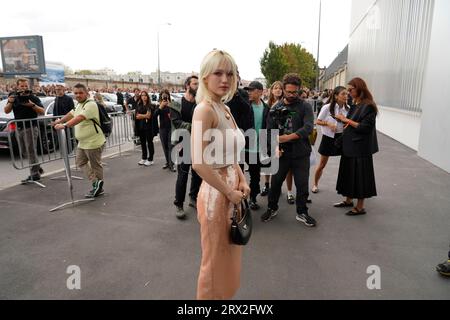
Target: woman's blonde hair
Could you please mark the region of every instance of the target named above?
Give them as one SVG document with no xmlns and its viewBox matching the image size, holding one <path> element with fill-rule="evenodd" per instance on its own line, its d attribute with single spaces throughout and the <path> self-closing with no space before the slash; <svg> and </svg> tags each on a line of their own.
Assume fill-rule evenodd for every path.
<svg viewBox="0 0 450 320">
<path fill-rule="evenodd" d="M 226 103 L 232 99 L 237 89 L 238 78 L 237 75 L 237 67 L 235 62 L 231 55 L 224 51 L 220 50 L 212 50 L 203 60 L 200 68 L 199 81 L 199 87 L 197 92 L 196 99 L 197 103 L 199 103 L 203 100 L 207 100 L 210 104 L 212 101 L 212 94 L 210 90 L 209 90 L 205 81 L 207 77 L 213 73 L 224 63 L 229 69 L 225 71 L 232 72 L 232 79 L 230 85 L 230 90 L 221 100 Z"/>
</svg>

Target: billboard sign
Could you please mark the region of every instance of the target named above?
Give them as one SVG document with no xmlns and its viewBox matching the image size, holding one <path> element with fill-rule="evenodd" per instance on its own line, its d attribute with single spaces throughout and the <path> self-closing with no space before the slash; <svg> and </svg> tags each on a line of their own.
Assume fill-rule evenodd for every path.
<svg viewBox="0 0 450 320">
<path fill-rule="evenodd" d="M 46 74 L 42 75 L 39 80 L 40 84 L 41 85 L 64 84 L 65 80 L 64 65 L 60 63 L 52 62 L 48 62 L 47 60 L 46 65 Z"/>
<path fill-rule="evenodd" d="M 0 50 L 2 58 L 3 70 L 4 75 L 8 76 L 21 75 L 38 75 L 46 73 L 43 45 L 43 40 L 41 36 L 22 36 L 18 37 L 8 37 L 0 38 Z"/>
</svg>

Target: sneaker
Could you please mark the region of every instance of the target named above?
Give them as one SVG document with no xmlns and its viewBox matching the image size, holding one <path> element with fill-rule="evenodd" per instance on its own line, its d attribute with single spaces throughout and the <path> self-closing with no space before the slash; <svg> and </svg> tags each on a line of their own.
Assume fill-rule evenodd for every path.
<svg viewBox="0 0 450 320">
<path fill-rule="evenodd" d="M 450 258 L 448 261 L 438 265 L 436 268 L 437 272 L 442 275 L 445 276 L 450 277 Z"/>
<path fill-rule="evenodd" d="M 254 211 L 259 210 L 260 208 L 260 207 L 257 202 L 256 199 L 252 199 L 249 204 L 250 209 Z"/>
<path fill-rule="evenodd" d="M 171 166 L 169 169 L 169 171 L 175 173 L 176 171 L 177 170 L 173 167 L 175 166 Z"/>
<path fill-rule="evenodd" d="M 270 190 L 271 189 L 267 186 L 264 186 L 261 193 L 259 194 L 263 197 L 264 197 L 268 195 Z"/>
<path fill-rule="evenodd" d="M 98 197 L 103 190 L 103 184 L 104 184 L 103 180 L 97 180 L 97 181 L 93 183 L 95 183 L 93 191 L 93 193 L 92 193 L 94 197 Z"/>
<path fill-rule="evenodd" d="M 91 199 L 94 198 L 104 195 L 105 193 L 103 189 L 99 190 L 97 196 L 94 196 L 94 193 L 92 189 L 89 193 L 88 192 L 85 196 L 85 198 Z"/>
<path fill-rule="evenodd" d="M 169 164 L 165 164 L 162 168 L 164 170 L 169 169 L 170 168 Z"/>
<path fill-rule="evenodd" d="M 139 165 L 141 166 L 145 164 L 146 160 L 141 160 L 138 162 L 138 166 Z"/>
<path fill-rule="evenodd" d="M 176 215 L 177 219 L 182 220 L 184 220 L 186 218 L 186 214 L 183 208 L 184 207 L 178 207 L 177 205 L 176 210 Z"/>
<path fill-rule="evenodd" d="M 310 216 L 307 214 L 301 214 L 296 216 L 296 220 L 305 224 L 306 226 L 311 227 L 315 227 L 317 223 L 316 223 L 315 219 Z"/>
<path fill-rule="evenodd" d="M 287 199 L 288 204 L 290 205 L 294 205 L 296 203 L 295 198 L 292 194 L 288 194 Z"/>
<path fill-rule="evenodd" d="M 144 166 L 148 167 L 153 165 L 155 163 L 152 161 L 147 160 L 144 162 Z"/>
<path fill-rule="evenodd" d="M 319 188 L 317 186 L 313 186 L 312 191 L 312 193 L 316 194 L 319 193 Z"/>
<path fill-rule="evenodd" d="M 189 207 L 191 207 L 195 209 L 197 209 L 197 204 L 196 200 L 191 198 L 189 203 Z"/>
<path fill-rule="evenodd" d="M 36 181 L 40 181 L 40 175 L 38 174 L 36 175 L 31 176 L 31 175 L 26 178 L 27 179 L 21 180 L 22 185 L 23 184 L 26 184 L 30 182 Z"/>
<path fill-rule="evenodd" d="M 264 222 L 268 222 L 272 220 L 278 215 L 278 211 L 277 210 L 273 210 L 269 208 L 261 217 L 261 221 Z"/>
<path fill-rule="evenodd" d="M 307 204 L 312 204 L 312 201 L 309 197 L 307 200 Z"/>
</svg>

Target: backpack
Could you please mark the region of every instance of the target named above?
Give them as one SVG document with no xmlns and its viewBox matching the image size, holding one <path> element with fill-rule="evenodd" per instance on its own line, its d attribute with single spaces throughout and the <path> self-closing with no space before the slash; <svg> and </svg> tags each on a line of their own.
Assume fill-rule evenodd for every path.
<svg viewBox="0 0 450 320">
<path fill-rule="evenodd" d="M 112 123 L 111 119 L 106 110 L 101 104 L 97 103 L 96 102 L 98 109 L 99 113 L 99 117 L 100 123 L 99 123 L 94 119 L 92 119 L 96 132 L 98 133 L 97 125 L 99 127 L 100 127 L 105 137 L 109 137 L 112 131 Z"/>
</svg>

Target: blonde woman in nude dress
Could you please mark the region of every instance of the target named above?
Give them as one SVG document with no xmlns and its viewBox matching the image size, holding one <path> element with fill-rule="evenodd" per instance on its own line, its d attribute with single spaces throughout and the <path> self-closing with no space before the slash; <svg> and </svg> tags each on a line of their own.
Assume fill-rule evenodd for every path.
<svg viewBox="0 0 450 320">
<path fill-rule="evenodd" d="M 245 145 L 244 134 L 238 129 L 229 109 L 225 104 L 232 98 L 237 87 L 237 67 L 232 57 L 224 51 L 214 50 L 205 57 L 202 64 L 199 79 L 199 87 L 196 98 L 198 104 L 194 112 L 191 141 L 192 150 L 193 168 L 203 179 L 197 202 L 198 219 L 201 229 L 201 239 L 202 255 L 197 292 L 197 300 L 227 300 L 232 298 L 240 287 L 241 255 L 242 248 L 231 243 L 230 236 L 231 218 L 235 204 L 239 205 L 250 193 L 250 189 L 242 171 L 238 164 L 239 156 Z"/>
</svg>

